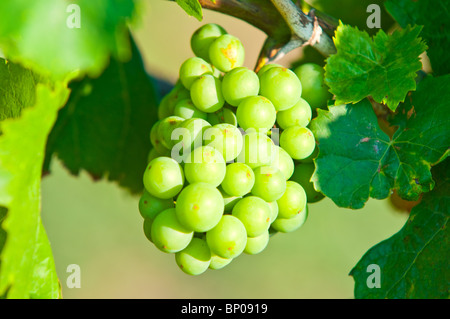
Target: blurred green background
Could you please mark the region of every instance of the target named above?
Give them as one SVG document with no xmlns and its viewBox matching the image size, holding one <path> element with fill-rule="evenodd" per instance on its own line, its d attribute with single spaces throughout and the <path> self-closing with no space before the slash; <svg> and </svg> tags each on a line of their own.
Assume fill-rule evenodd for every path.
<svg viewBox="0 0 450 319">
<path fill-rule="evenodd" d="M 298 230 L 289 234 L 278 234 L 272 237 L 267 248 L 260 254 L 252 256 L 243 254 L 222 270 L 210 270 L 197 277 L 187 276 L 176 266 L 173 254 L 166 254 L 158 250 L 145 238 L 142 228 L 142 219 L 138 211 L 138 198 L 128 194 L 113 183 L 102 181 L 95 182 L 84 172 L 78 177 L 73 177 L 55 160 L 52 167 L 52 174 L 43 180 L 42 202 L 43 220 L 54 254 L 57 272 L 61 282 L 63 298 L 284 298 L 353 298 L 353 279 L 347 274 L 369 248 L 397 232 L 406 220 L 407 214 L 393 210 L 388 201 L 370 200 L 362 210 L 355 211 L 336 207 L 329 198 L 310 205 L 308 221 Z M 173 2 L 148 0 L 142 20 L 132 31 L 141 50 L 148 72 L 170 81 L 176 81 L 179 65 L 192 54 L 189 44 L 191 34 L 204 23 L 212 22 L 221 24 L 228 32 L 240 38 L 246 49 L 246 66 L 253 69 L 261 46 L 265 38 L 262 32 L 240 20 L 214 12 L 204 10 L 204 21 L 200 22 L 188 16 Z M 67 288 L 66 281 L 69 275 L 66 267 L 71 264 L 78 264 L 81 269 L 81 288 Z M 295 50 L 278 62 L 287 66 L 300 57 L 301 51 Z"/>
</svg>

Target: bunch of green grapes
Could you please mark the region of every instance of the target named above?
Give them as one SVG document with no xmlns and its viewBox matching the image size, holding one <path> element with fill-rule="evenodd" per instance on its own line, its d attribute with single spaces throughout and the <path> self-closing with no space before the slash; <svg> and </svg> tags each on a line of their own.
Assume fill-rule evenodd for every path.
<svg viewBox="0 0 450 319">
<path fill-rule="evenodd" d="M 245 54 L 241 41 L 216 24 L 207 24 L 196 30 L 191 39 L 191 46 L 195 56 L 187 59 L 180 67 L 178 80 L 174 87 L 162 100 L 158 109 L 158 120 L 150 129 L 150 139 L 152 146 L 143 179 L 145 190 L 139 201 L 139 210 L 144 220 L 144 234 L 161 251 L 174 254 L 176 263 L 186 274 L 199 275 L 208 269 L 219 269 L 227 265 L 242 253 L 257 254 L 264 250 L 273 234 L 291 232 L 302 226 L 308 215 L 307 200 L 311 190 L 309 178 L 298 168 L 308 164 L 315 151 L 315 137 L 307 127 L 311 119 L 311 106 L 301 97 L 302 84 L 295 72 L 276 64 L 267 64 L 257 73 L 243 66 Z"/>
</svg>

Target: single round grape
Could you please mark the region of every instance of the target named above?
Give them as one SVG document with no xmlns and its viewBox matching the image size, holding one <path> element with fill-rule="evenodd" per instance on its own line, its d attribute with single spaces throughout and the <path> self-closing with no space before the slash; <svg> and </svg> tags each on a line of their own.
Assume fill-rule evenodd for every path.
<svg viewBox="0 0 450 319">
<path fill-rule="evenodd" d="M 294 71 L 300 80 L 302 84 L 302 98 L 308 102 L 312 109 L 321 108 L 326 109 L 327 105 L 327 100 L 333 96 L 329 93 L 329 89 L 324 82 L 324 69 L 320 66 L 316 64 L 312 63 L 306 63 L 295 68 Z"/>
<path fill-rule="evenodd" d="M 143 218 L 154 219 L 156 216 L 158 214 L 164 210 L 175 207 L 174 202 L 172 198 L 166 199 L 161 199 L 151 195 L 145 189 L 139 200 L 139 206 L 138 204 L 140 214 Z"/>
<path fill-rule="evenodd" d="M 212 23 L 208 23 L 197 29 L 193 34 L 190 41 L 191 48 L 195 55 L 203 59 L 209 63 L 209 48 L 212 43 L 217 38 L 222 35 L 227 34 L 226 30 L 224 28 L 217 24 Z"/>
<path fill-rule="evenodd" d="M 169 116 L 174 115 L 174 109 L 177 102 L 186 98 L 190 98 L 190 92 L 184 87 L 182 83 L 178 80 L 174 87 L 172 88 L 170 92 L 163 97 L 158 107 L 158 119 L 161 120 Z"/>
<path fill-rule="evenodd" d="M 305 191 L 301 185 L 293 181 L 286 181 L 286 190 L 284 194 L 277 200 L 278 208 L 278 218 L 287 219 L 291 218 L 299 214 L 305 210 L 307 205 L 307 199 Z"/>
<path fill-rule="evenodd" d="M 315 141 L 314 135 L 308 128 L 296 126 L 292 126 L 284 130 L 280 135 L 280 145 L 293 159 L 300 160 L 306 158 L 312 154 L 316 146 Z"/>
<path fill-rule="evenodd" d="M 269 205 L 271 209 L 270 223 L 274 223 L 273 222 L 278 216 L 278 205 L 276 201 L 272 201 L 274 202 L 268 202 Z"/>
<path fill-rule="evenodd" d="M 193 231 L 190 230 L 181 225 L 176 216 L 175 208 L 171 208 L 162 212 L 155 217 L 151 226 L 151 239 L 157 248 L 164 252 L 173 253 L 180 251 L 187 247 L 193 237 Z"/>
<path fill-rule="evenodd" d="M 276 145 L 275 146 L 275 157 L 274 162 L 270 165 L 277 168 L 282 172 L 282 173 L 286 180 L 288 180 L 292 175 L 293 174 L 295 165 L 293 160 L 287 152 L 282 148 Z"/>
<path fill-rule="evenodd" d="M 301 213 L 294 216 L 290 218 L 278 218 L 271 224 L 271 228 L 275 230 L 283 233 L 287 233 L 292 232 L 296 230 L 302 226 L 306 220 L 308 215 L 308 212 L 307 207 L 306 209 L 301 212 Z"/>
<path fill-rule="evenodd" d="M 217 124 L 206 130 L 204 136 L 205 145 L 212 147 L 219 151 L 223 156 L 225 162 L 229 162 L 233 160 L 238 156 L 242 149 L 243 139 L 241 131 L 236 127 L 230 124 L 223 123 L 221 124 Z"/>
<path fill-rule="evenodd" d="M 280 67 L 282 68 L 283 66 L 279 64 L 271 63 L 269 64 L 265 64 L 262 68 L 261 67 L 257 73 L 257 77 L 258 75 L 259 79 L 261 79 L 262 74 L 269 70 L 270 69 L 274 67 Z"/>
<path fill-rule="evenodd" d="M 226 163 L 221 153 L 212 147 L 208 146 L 202 146 L 197 148 L 188 156 L 184 167 L 184 171 L 186 179 L 189 183 L 203 182 L 208 183 L 216 187 L 220 185 L 225 177 L 226 169 Z"/>
<path fill-rule="evenodd" d="M 237 109 L 236 114 L 237 119 L 239 126 L 246 130 L 250 128 L 260 129 L 265 130 L 269 130 L 275 123 L 277 114 L 274 106 L 270 100 L 263 96 L 253 96 L 245 98 L 241 101 Z"/>
<path fill-rule="evenodd" d="M 254 171 L 255 178 L 255 182 L 253 187 L 251 191 L 252 194 L 259 197 L 268 202 L 276 201 L 278 199 L 283 195 L 286 189 L 286 181 L 285 177 L 281 171 L 276 168 L 272 166 L 258 166 Z"/>
<path fill-rule="evenodd" d="M 229 34 L 224 34 L 219 37 L 213 41 L 209 48 L 209 57 L 212 64 L 217 68 L 223 72 L 228 72 L 237 67 L 241 67 L 244 63 L 245 57 L 245 52 L 244 47 L 241 42 L 238 38 Z"/>
<path fill-rule="evenodd" d="M 178 126 L 172 133 L 172 138 L 175 144 L 172 149 L 175 154 L 171 154 L 173 158 L 177 159 L 181 156 L 184 162 L 184 157 L 188 156 L 193 150 L 203 145 L 203 135 L 207 128 L 212 127 L 206 120 L 198 118 L 193 118 L 191 119 L 187 119 L 178 125 Z M 177 156 L 177 154 L 181 154 Z"/>
<path fill-rule="evenodd" d="M 270 165 L 273 161 L 276 154 L 274 153 L 276 152 L 273 141 L 265 134 L 260 132 L 251 131 L 243 136 L 243 146 L 241 152 L 237 158 L 237 162 L 244 163 L 251 167 L 253 169 L 259 166 L 266 165 Z"/>
<path fill-rule="evenodd" d="M 237 126 L 237 119 L 235 114 L 231 109 L 224 107 L 223 108 L 213 113 L 208 113 L 207 116 L 207 121 L 212 125 L 220 124 L 225 123 L 230 124 L 234 126 Z"/>
<path fill-rule="evenodd" d="M 174 159 L 167 157 L 157 157 L 148 164 L 143 176 L 143 182 L 146 190 L 152 195 L 158 198 L 165 199 L 169 199 L 175 196 L 183 188 L 184 182 L 184 175 L 183 170 L 179 164 Z"/>
<path fill-rule="evenodd" d="M 316 191 L 314 187 L 314 183 L 310 181 L 315 169 L 315 163 L 306 164 L 308 163 L 302 163 L 295 166 L 295 170 L 291 178 L 291 180 L 296 182 L 300 184 L 304 189 L 307 196 L 307 202 L 312 203 L 319 201 L 325 197 L 321 192 Z"/>
<path fill-rule="evenodd" d="M 267 246 L 269 242 L 269 231 L 267 230 L 260 235 L 255 237 L 248 237 L 246 246 L 243 252 L 250 255 L 254 255 L 259 253 L 263 251 Z"/>
<path fill-rule="evenodd" d="M 205 232 L 216 226 L 223 214 L 224 210 L 224 200 L 219 190 L 210 184 L 204 183 L 194 183 L 185 187 L 178 196 L 176 203 L 176 209 L 177 217 L 181 224 L 187 228 L 199 232 Z"/>
<path fill-rule="evenodd" d="M 211 259 L 211 253 L 209 248 L 205 240 L 198 238 L 193 238 L 187 247 L 181 251 L 177 252 L 175 255 L 176 264 L 180 267 L 181 270 L 187 274 L 192 275 L 199 275 L 206 271 L 210 265 Z"/>
<path fill-rule="evenodd" d="M 232 196 L 243 196 L 249 193 L 253 187 L 255 180 L 255 175 L 252 169 L 247 165 L 243 163 L 231 163 L 226 166 L 226 173 L 223 181 L 222 182 L 221 186 L 226 193 Z"/>
<path fill-rule="evenodd" d="M 277 123 L 282 129 L 286 129 L 291 126 L 295 126 L 306 127 L 310 123 L 312 115 L 311 107 L 309 105 L 304 99 L 300 98 L 300 99 L 295 105 L 288 109 L 283 111 L 279 111 L 277 114 Z"/>
<path fill-rule="evenodd" d="M 241 254 L 246 246 L 247 238 L 246 230 L 244 224 L 236 217 L 232 215 L 223 215 L 217 226 L 206 232 L 206 241 L 211 250 L 211 252 L 223 258 L 231 259 L 235 258 Z"/>
<path fill-rule="evenodd" d="M 197 57 L 191 57 L 184 61 L 181 66 L 179 72 L 179 77 L 181 82 L 186 89 L 190 90 L 193 82 L 201 76 L 205 74 L 213 74 L 213 70 L 210 64 L 201 58 Z"/>
<path fill-rule="evenodd" d="M 185 119 L 198 118 L 200 118 L 206 120 L 207 118 L 207 113 L 198 110 L 190 99 L 185 99 L 180 101 L 179 101 L 176 105 L 174 109 L 174 115 Z"/>
<path fill-rule="evenodd" d="M 237 202 L 232 211 L 232 215 L 238 218 L 243 223 L 247 233 L 247 237 L 255 237 L 261 235 L 265 231 L 267 231 L 270 225 L 270 221 L 271 211 L 269 204 L 259 197 L 255 196 L 249 196 L 243 198 Z"/>
<path fill-rule="evenodd" d="M 154 123 L 150 131 L 150 140 L 152 145 L 157 152 L 161 155 L 166 153 L 169 149 L 163 145 L 162 140 L 161 142 L 162 139 L 159 134 L 159 131 L 158 131 L 161 120 L 158 120 L 158 121 Z"/>
<path fill-rule="evenodd" d="M 174 141 L 172 139 L 172 133 L 174 129 L 178 127 L 178 125 L 182 123 L 184 120 L 183 118 L 176 116 L 173 115 L 163 119 L 160 122 L 157 129 L 157 133 L 161 143 L 164 147 L 170 150 L 174 145 Z"/>
<path fill-rule="evenodd" d="M 222 93 L 221 85 L 221 81 L 210 74 L 207 74 L 202 76 L 195 80 L 191 86 L 190 91 L 190 96 L 192 101 L 197 108 L 201 111 L 207 113 L 211 113 L 217 111 L 222 108 L 225 102 Z"/>
<path fill-rule="evenodd" d="M 234 259 L 228 258 L 223 258 L 211 252 L 211 261 L 209 267 L 211 269 L 212 269 L 216 270 L 221 269 L 228 265 Z"/>
<path fill-rule="evenodd" d="M 233 69 L 229 72 L 225 74 L 222 80 L 222 90 L 223 96 L 226 102 L 233 106 L 238 106 L 241 101 L 246 98 L 252 96 L 258 95 L 259 89 L 259 79 L 255 72 L 245 67 L 238 67 Z"/>
<path fill-rule="evenodd" d="M 260 83 L 260 95 L 267 97 L 273 104 L 277 111 L 281 111 L 286 110 L 295 105 L 301 97 L 302 87 L 300 81 L 294 72 L 286 68 L 280 67 L 273 67 L 261 74 Z"/>
</svg>

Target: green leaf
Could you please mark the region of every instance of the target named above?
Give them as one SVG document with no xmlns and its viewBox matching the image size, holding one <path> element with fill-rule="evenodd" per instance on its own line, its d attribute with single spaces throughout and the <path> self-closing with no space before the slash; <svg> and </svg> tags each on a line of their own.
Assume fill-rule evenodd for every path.
<svg viewBox="0 0 450 319">
<path fill-rule="evenodd" d="M 408 27 L 403 30 L 397 31 L 390 35 L 381 30 L 371 39 L 367 33 L 341 23 L 336 31 L 334 41 L 338 52 L 328 58 L 325 68 L 325 82 L 330 88 L 330 92 L 336 95 L 336 105 L 350 103 L 356 103 L 368 96 L 372 96 L 375 101 L 386 104 L 391 110 L 395 110 L 400 102 L 404 101 L 407 93 L 416 88 L 416 72 L 423 67 L 418 56 L 426 50 L 426 46 L 418 36 L 422 27 Z"/>
<path fill-rule="evenodd" d="M 450 275 L 448 265 L 450 254 L 449 246 L 450 230 L 448 223 L 450 215 L 450 195 L 448 191 L 450 187 L 450 160 L 447 160 L 433 168 L 433 174 L 437 180 L 435 189 L 424 195 L 421 202 L 412 209 L 410 217 L 402 229 L 395 235 L 371 248 L 362 258 L 352 270 L 350 274 L 355 279 L 355 298 L 415 298 L 424 299 L 449 298 Z M 366 282 L 372 282 L 371 273 L 367 271 L 369 265 L 379 265 L 380 283 L 379 288 L 369 288 Z"/>
<path fill-rule="evenodd" d="M 6 119 L 0 123 L 0 128 L 3 133 L 0 137 L 0 204 L 3 208 L 3 215 L 7 211 L 6 216 L 1 224 L 6 239 L 0 255 L 0 296 L 5 296 L 9 298 L 56 298 L 60 297 L 60 291 L 51 250 L 42 222 L 40 214 L 41 203 L 40 194 L 41 175 L 47 137 L 56 119 L 58 109 L 63 105 L 67 98 L 69 92 L 65 86 L 60 83 L 56 83 L 51 87 L 39 83 L 35 88 L 35 105 L 23 109 L 20 117 Z M 2 100 L 14 104 L 14 98 Z M 26 91 L 31 95 L 31 87 L 27 87 Z M 24 88 L 19 88 L 17 93 L 24 92 Z"/>
<path fill-rule="evenodd" d="M 422 37 L 426 40 L 428 47 L 427 54 L 430 60 L 432 66 L 433 72 L 436 76 L 450 73 L 450 55 L 448 54 L 450 50 L 450 12 L 448 9 L 448 2 L 443 0 L 437 0 L 433 1 L 425 0 L 387 0 L 385 3 L 385 8 L 399 24 L 400 26 L 405 27 L 409 24 L 417 24 L 423 26 Z"/>
<path fill-rule="evenodd" d="M 448 115 L 450 96 L 450 76 L 437 78 L 427 78 L 420 83 L 417 91 L 410 95 L 408 102 L 399 108 L 398 123 L 402 117 L 403 123 L 395 133 L 392 140 L 379 128 L 377 119 L 370 103 L 364 100 L 354 105 L 329 106 L 329 111 L 318 110 L 318 117 L 312 121 L 311 126 L 319 146 L 319 154 L 315 161 L 316 169 L 312 179 L 316 188 L 332 199 L 339 206 L 357 209 L 363 207 L 369 196 L 378 199 L 386 198 L 393 187 L 401 197 L 408 200 L 416 200 L 422 192 L 428 192 L 435 186 L 430 171 L 431 166 L 445 159 L 449 152 L 450 138 L 450 120 Z"/>
<path fill-rule="evenodd" d="M 80 0 L 73 3 L 65 1 L 43 0 L 38 1 L 16 0 L 2 0 L 0 15 L 0 45 L 7 57 L 10 61 L 20 62 L 27 67 L 40 73 L 49 72 L 57 78 L 63 78 L 71 72 L 78 70 L 82 72 L 87 71 L 91 76 L 99 75 L 107 64 L 111 53 L 114 57 L 124 59 L 129 57 L 128 33 L 126 24 L 132 16 L 135 3 L 131 0 Z"/>
<path fill-rule="evenodd" d="M 94 79 L 87 77 L 70 85 L 73 91 L 67 105 L 59 111 L 58 119 L 49 137 L 44 171 L 49 171 L 52 155 L 56 154 L 62 161 L 72 174 L 77 175 L 83 169 L 90 173 L 95 179 L 106 177 L 135 193 L 141 192 L 143 188 L 142 175 L 146 165 L 151 145 L 149 135 L 152 124 L 157 120 L 156 95 L 152 81 L 145 71 L 144 65 L 137 48 L 133 45 L 133 59 L 125 63 L 113 60 L 103 74 L 98 78 Z"/>
<path fill-rule="evenodd" d="M 189 15 L 195 17 L 198 21 L 202 21 L 203 17 L 202 7 L 198 0 L 176 0 L 176 3 Z"/>
</svg>

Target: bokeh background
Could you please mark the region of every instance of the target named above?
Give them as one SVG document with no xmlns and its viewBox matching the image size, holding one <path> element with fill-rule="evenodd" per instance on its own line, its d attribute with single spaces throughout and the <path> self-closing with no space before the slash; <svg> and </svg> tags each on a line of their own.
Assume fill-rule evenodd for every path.
<svg viewBox="0 0 450 319">
<path fill-rule="evenodd" d="M 397 232 L 407 220 L 407 214 L 395 210 L 387 200 L 369 200 L 362 210 L 339 209 L 329 198 L 310 205 L 308 221 L 297 231 L 287 234 L 278 234 L 272 237 L 267 248 L 260 254 L 251 256 L 243 254 L 222 270 L 210 270 L 199 276 L 193 277 L 185 274 L 176 266 L 173 254 L 166 254 L 158 250 L 145 238 L 142 228 L 142 219 L 138 211 L 138 197 L 131 196 L 111 182 L 101 181 L 94 182 L 87 174 L 82 173 L 77 177 L 71 176 L 56 159 L 52 167 L 52 174 L 44 178 L 42 186 L 42 210 L 43 220 L 54 254 L 57 272 L 61 282 L 63 298 L 162 298 L 270 298 L 353 298 L 354 279 L 347 274 L 369 248 Z M 146 1 L 141 21 L 133 29 L 133 33 L 143 56 L 148 72 L 160 78 L 173 82 L 177 79 L 178 69 L 182 62 L 193 55 L 189 45 L 191 34 L 202 24 L 212 22 L 220 24 L 230 33 L 240 38 L 246 49 L 245 67 L 253 68 L 265 37 L 262 32 L 240 20 L 214 12 L 205 10 L 202 23 L 186 15 L 175 3 L 159 0 Z M 78 264 L 81 270 L 81 288 L 67 288 L 66 281 L 69 275 L 66 267 L 71 264 Z M 301 50 L 295 50 L 278 62 L 287 66 L 301 56 Z"/>
</svg>

